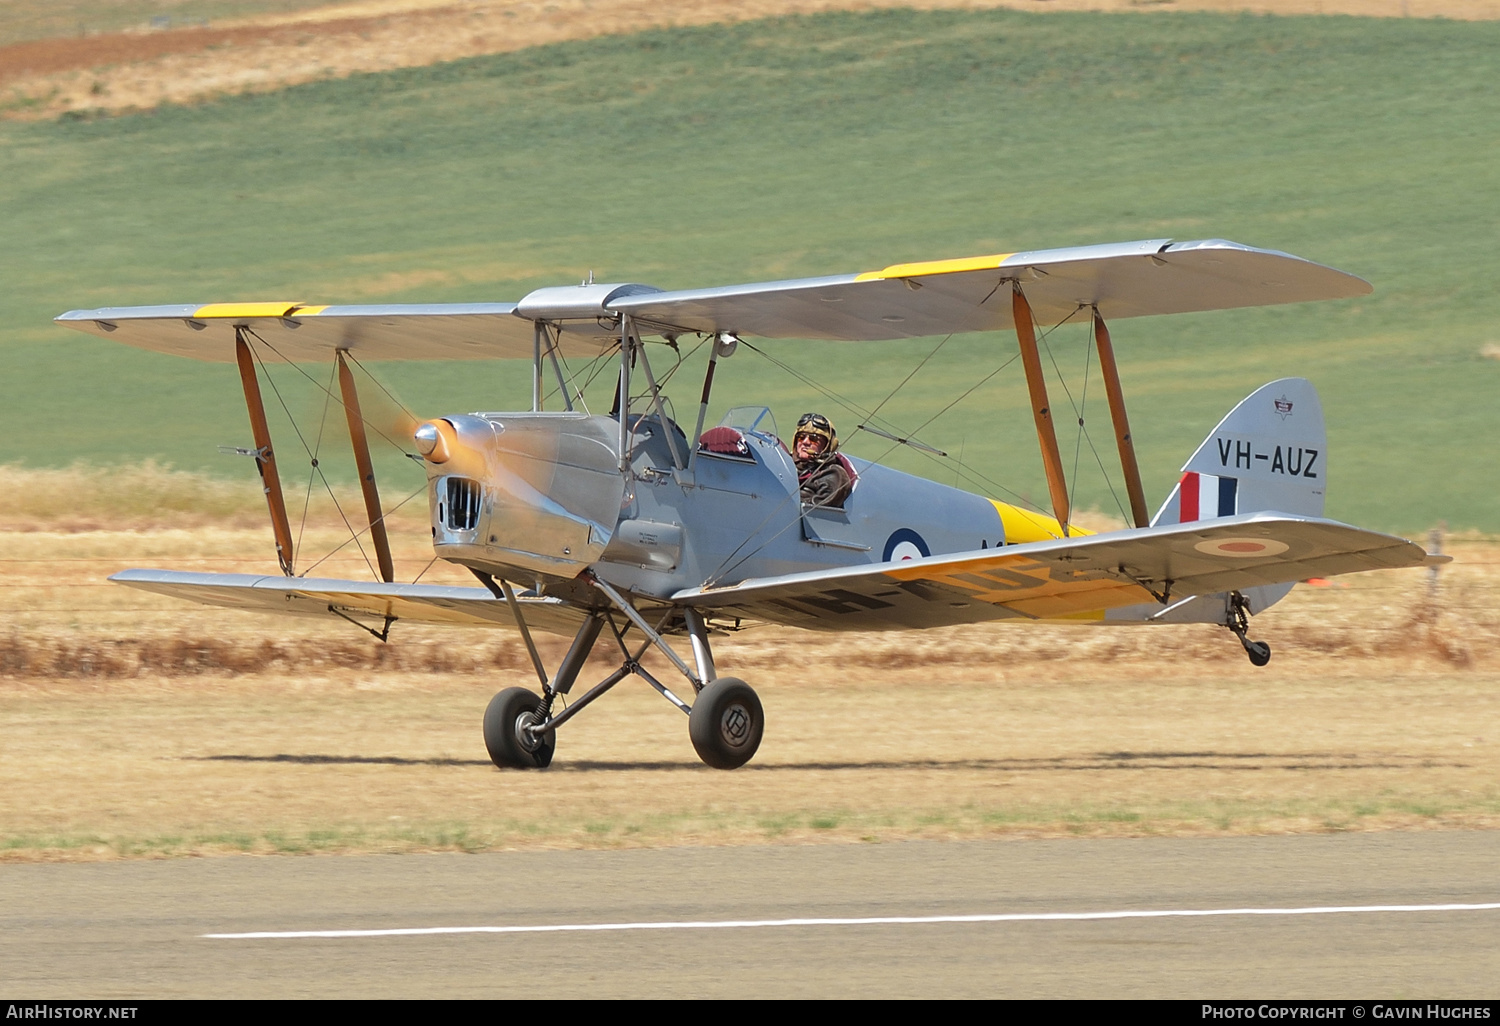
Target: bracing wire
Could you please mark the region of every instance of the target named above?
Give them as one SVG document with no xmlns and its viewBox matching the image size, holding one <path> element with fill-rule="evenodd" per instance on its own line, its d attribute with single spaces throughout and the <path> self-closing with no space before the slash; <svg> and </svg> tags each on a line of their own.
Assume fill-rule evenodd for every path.
<svg viewBox="0 0 1500 1026">
<path fill-rule="evenodd" d="M 346 359 L 357 367 L 394 403 L 399 407 L 404 414 L 414 421 L 419 419 L 415 413 L 398 397 L 394 394 L 376 377 L 357 360 L 349 351 L 345 350 Z M 331 372 L 330 381 L 327 391 L 330 398 L 332 397 L 332 387 L 333 375 Z M 406 449 L 397 445 L 404 453 Z M 365 420 L 362 415 L 361 420 Z"/>
<path fill-rule="evenodd" d="M 254 351 L 254 347 L 250 347 L 251 351 L 260 367 L 265 374 L 266 379 L 288 419 L 299 441 L 308 455 L 312 469 L 322 482 L 335 508 L 346 527 L 351 533 L 351 540 L 355 541 L 362 557 L 364 558 L 373 575 L 379 578 L 379 574 L 370 560 L 362 545 L 358 543 L 358 538 L 344 511 L 320 466 L 312 449 L 308 445 L 304 436 L 291 413 L 287 404 L 263 360 Z M 254 335 L 258 340 L 265 341 L 247 328 L 247 333 Z M 310 376 L 303 372 L 311 380 Z"/>
<path fill-rule="evenodd" d="M 417 583 L 425 573 L 433 567 L 438 560 L 439 556 L 435 555 L 433 557 L 413 579 L 411 583 Z"/>
<path fill-rule="evenodd" d="M 310 472 L 304 498 L 304 507 L 299 525 L 298 533 L 294 548 L 294 558 L 300 553 L 307 520 L 310 509 L 310 497 L 314 482 L 314 474 Z M 323 434 L 325 430 L 331 392 L 325 389 L 324 404 L 320 418 L 318 436 L 315 448 L 320 452 Z M 330 370 L 330 386 L 337 367 L 333 365 Z M 318 462 L 315 454 L 312 467 L 317 468 Z"/>
<path fill-rule="evenodd" d="M 1092 344 L 1086 344 L 1084 348 L 1085 362 L 1083 374 L 1083 382 L 1080 395 L 1078 422 L 1078 428 L 1075 438 L 1075 457 L 1072 475 L 1073 480 L 1072 487 L 1076 489 L 1078 481 L 1078 469 L 1085 430 L 1085 420 L 1087 408 L 1087 394 L 1090 381 L 1091 358 L 1093 349 Z"/>
<path fill-rule="evenodd" d="M 306 577 L 310 571 L 333 556 L 352 541 L 358 546 L 358 537 L 368 532 L 372 528 L 368 526 L 356 532 L 351 528 L 351 537 L 331 550 L 318 560 L 303 570 L 299 577 Z M 382 522 L 417 496 L 426 493 L 427 487 L 425 483 L 382 514 L 377 522 Z"/>
<path fill-rule="evenodd" d="M 751 531 L 705 580 L 705 586 L 711 585 L 752 557 L 790 528 L 796 521 L 784 526 L 736 561 L 732 562 L 740 552 L 785 506 L 791 498 L 790 493 Z M 1015 498 L 1023 504 L 1041 511 L 1034 503 L 1010 489 L 973 471 L 958 461 L 955 465 L 956 471 L 971 483 L 990 486 Z M 1018 359 L 1020 355 L 1016 353 L 916 429 L 920 431 Z M 837 395 L 743 340 L 750 349 L 831 398 Z M 884 461 L 902 445 L 898 443 L 889 447 L 874 460 L 869 461 L 872 466 L 883 465 Z M 918 452 L 937 463 L 941 458 L 918 447 Z"/>
<path fill-rule="evenodd" d="M 925 365 L 958 333 L 965 330 L 969 321 L 966 317 L 959 327 L 948 333 L 891 391 L 867 416 L 866 420 L 873 420 L 887 403 L 920 372 Z M 995 294 L 1007 279 L 1001 278 L 984 298 L 979 301 L 970 317 L 978 313 Z"/>
<path fill-rule="evenodd" d="M 551 329 L 544 324 L 543 331 L 547 338 L 550 353 L 562 370 L 568 386 L 549 387 L 543 397 L 544 401 L 562 393 L 566 392 L 566 398 L 581 405 L 585 413 L 589 412 L 584 394 L 586 390 L 599 372 L 595 367 L 602 366 L 603 359 L 615 350 L 611 347 L 596 355 L 586 366 L 584 371 L 590 373 L 582 387 L 577 386 L 577 377 L 567 362 L 562 350 L 562 328 L 557 326 L 555 338 Z"/>
<path fill-rule="evenodd" d="M 741 339 L 742 345 L 819 393 L 832 402 L 858 417 L 868 421 L 876 419 L 868 408 L 836 392 L 804 374 L 800 371 L 762 349 L 755 346 L 747 340 Z M 877 418 L 885 425 L 896 427 L 886 418 Z M 913 435 L 908 433 L 904 436 L 909 438 Z"/>
<path fill-rule="evenodd" d="M 571 398 L 583 407 L 585 414 L 588 410 L 585 395 L 587 390 L 602 371 L 612 362 L 610 358 L 618 351 L 617 345 L 609 347 L 591 359 L 585 366 L 582 372 L 586 376 L 582 386 L 577 385 L 577 375 L 568 365 L 561 351 L 560 339 L 561 331 L 553 350 L 563 370 L 570 386 L 574 386 L 568 391 Z M 560 389 L 552 386 L 545 394 L 544 399 L 550 399 L 562 393 Z"/>
<path fill-rule="evenodd" d="M 282 354 L 273 346 L 252 329 L 246 328 L 244 332 L 260 342 L 285 363 L 306 378 L 314 387 L 328 395 L 331 401 L 339 404 L 340 408 L 344 408 L 342 398 L 316 380 L 301 367 Z M 378 425 L 373 423 L 361 413 L 361 420 L 367 428 L 391 445 L 404 456 L 412 455 L 407 448 L 389 437 Z M 393 396 L 392 397 L 407 413 L 411 412 Z"/>
<path fill-rule="evenodd" d="M 1083 404 L 1075 400 L 1048 340 L 1051 333 L 1087 307 L 1080 305 L 1073 313 L 1041 336 L 1041 340 L 1078 421 L 1080 440 L 1075 447 L 1074 479 L 1070 487 L 1070 494 L 1077 484 L 1078 445 L 1086 440 L 1112 498 L 1126 523 L 1131 519 L 1126 513 L 1102 459 L 1086 428 Z M 1088 363 L 1092 350 L 1092 325 L 1090 331 L 1090 344 L 1086 349 L 1086 362 L 1083 395 L 1085 405 L 1088 382 Z"/>
<path fill-rule="evenodd" d="M 917 448 L 916 451 L 935 463 L 947 467 L 943 460 L 950 460 L 955 473 L 962 479 L 981 488 L 996 490 L 1009 496 L 1020 505 L 1041 513 L 1046 513 L 1038 504 L 979 471 L 950 456 L 942 456 Z M 875 410 L 867 413 L 863 407 L 827 388 L 747 341 L 741 340 L 749 349 L 816 390 L 830 400 L 869 420 L 874 420 L 876 411 L 913 377 L 916 371 L 909 374 Z M 783 500 L 721 563 L 705 581 L 706 586 L 714 583 L 749 559 L 792 526 L 788 524 L 736 561 L 735 558 L 754 536 L 772 520 L 788 500 Z M 937 420 L 1017 360 L 1020 353 L 1015 353 L 906 435 L 914 436 Z M 1118 507 L 1119 500 L 1090 437 L 1089 444 Z M 1038 335 L 1044 343 L 1049 335 L 1078 314 L 1079 310 L 1075 310 L 1061 321 Z M 882 465 L 891 454 L 901 447 L 901 442 L 886 448 L 870 465 Z M 1064 387 L 1082 427 L 1084 419 L 1063 378 Z M 924 365 L 952 335 L 951 333 L 923 359 Z M 1061 380 L 1062 374 L 1048 345 L 1048 353 Z M 986 302 L 1004 282 L 1003 280 L 986 297 Z M 1076 483 L 1078 457 L 1076 451 L 1074 476 Z M 1085 374 L 1085 398 L 1087 385 L 1087 368 Z"/>
</svg>

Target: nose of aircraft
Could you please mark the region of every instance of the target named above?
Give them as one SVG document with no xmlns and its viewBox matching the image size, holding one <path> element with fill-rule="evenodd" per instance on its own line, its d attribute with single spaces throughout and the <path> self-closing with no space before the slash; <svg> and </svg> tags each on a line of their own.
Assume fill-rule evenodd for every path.
<svg viewBox="0 0 1500 1026">
<path fill-rule="evenodd" d="M 512 568 L 569 578 L 600 557 L 614 534 L 624 490 L 615 443 L 619 426 L 613 418 L 541 413 L 451 415 L 423 422 L 412 437 L 428 468 L 435 518 L 435 544 L 443 556 L 497 574 Z M 482 500 L 474 504 L 458 500 L 459 490 Z M 458 519 L 454 514 L 471 510 L 472 514 Z"/>
<path fill-rule="evenodd" d="M 413 433 L 414 442 L 418 451 L 426 461 L 435 464 L 445 463 L 450 457 L 451 451 L 442 428 L 447 427 L 450 434 L 453 428 L 444 421 L 427 421 L 418 426 Z"/>
</svg>

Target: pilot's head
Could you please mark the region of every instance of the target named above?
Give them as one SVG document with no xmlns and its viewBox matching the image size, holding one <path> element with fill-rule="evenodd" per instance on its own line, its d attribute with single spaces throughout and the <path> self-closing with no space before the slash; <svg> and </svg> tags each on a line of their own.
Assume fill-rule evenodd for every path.
<svg viewBox="0 0 1500 1026">
<path fill-rule="evenodd" d="M 803 415 L 798 422 L 793 444 L 794 456 L 798 459 L 809 459 L 833 450 L 837 448 L 836 432 L 830 420 L 819 413 L 810 412 Z"/>
</svg>

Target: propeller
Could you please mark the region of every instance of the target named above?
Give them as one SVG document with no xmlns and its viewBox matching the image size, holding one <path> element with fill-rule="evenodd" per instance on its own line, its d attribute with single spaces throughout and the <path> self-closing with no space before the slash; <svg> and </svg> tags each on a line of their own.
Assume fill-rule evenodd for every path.
<svg viewBox="0 0 1500 1026">
<path fill-rule="evenodd" d="M 408 454 L 414 453 L 413 434 L 423 418 L 415 414 L 390 385 L 373 376 L 366 368 L 351 361 L 350 366 L 356 385 L 361 418 L 364 423 L 372 454 L 379 456 L 383 450 L 388 454 L 393 446 Z M 345 437 L 349 431 L 338 382 L 328 384 L 329 394 L 319 393 L 311 400 L 318 405 L 306 421 L 316 424 L 326 447 L 329 439 Z"/>
<path fill-rule="evenodd" d="M 403 452 L 413 452 L 413 437 L 416 429 L 423 420 L 386 385 L 365 373 L 360 383 L 359 396 L 362 415 L 371 434 L 383 436 L 402 448 Z"/>
</svg>

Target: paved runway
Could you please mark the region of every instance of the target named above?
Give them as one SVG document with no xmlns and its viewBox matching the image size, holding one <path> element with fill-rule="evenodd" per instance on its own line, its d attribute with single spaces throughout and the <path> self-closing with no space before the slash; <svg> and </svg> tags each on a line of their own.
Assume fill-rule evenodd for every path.
<svg viewBox="0 0 1500 1026">
<path fill-rule="evenodd" d="M 1500 903 L 1500 832 L 1430 832 L 1250 838 L 968 842 L 414 856 L 228 858 L 153 862 L 0 866 L 0 998 L 693 996 L 1494 998 L 1500 994 L 1500 909 L 1011 921 L 844 924 L 216 940 L 221 933 L 957 916 L 1122 911 L 1193 911 Z"/>
</svg>

